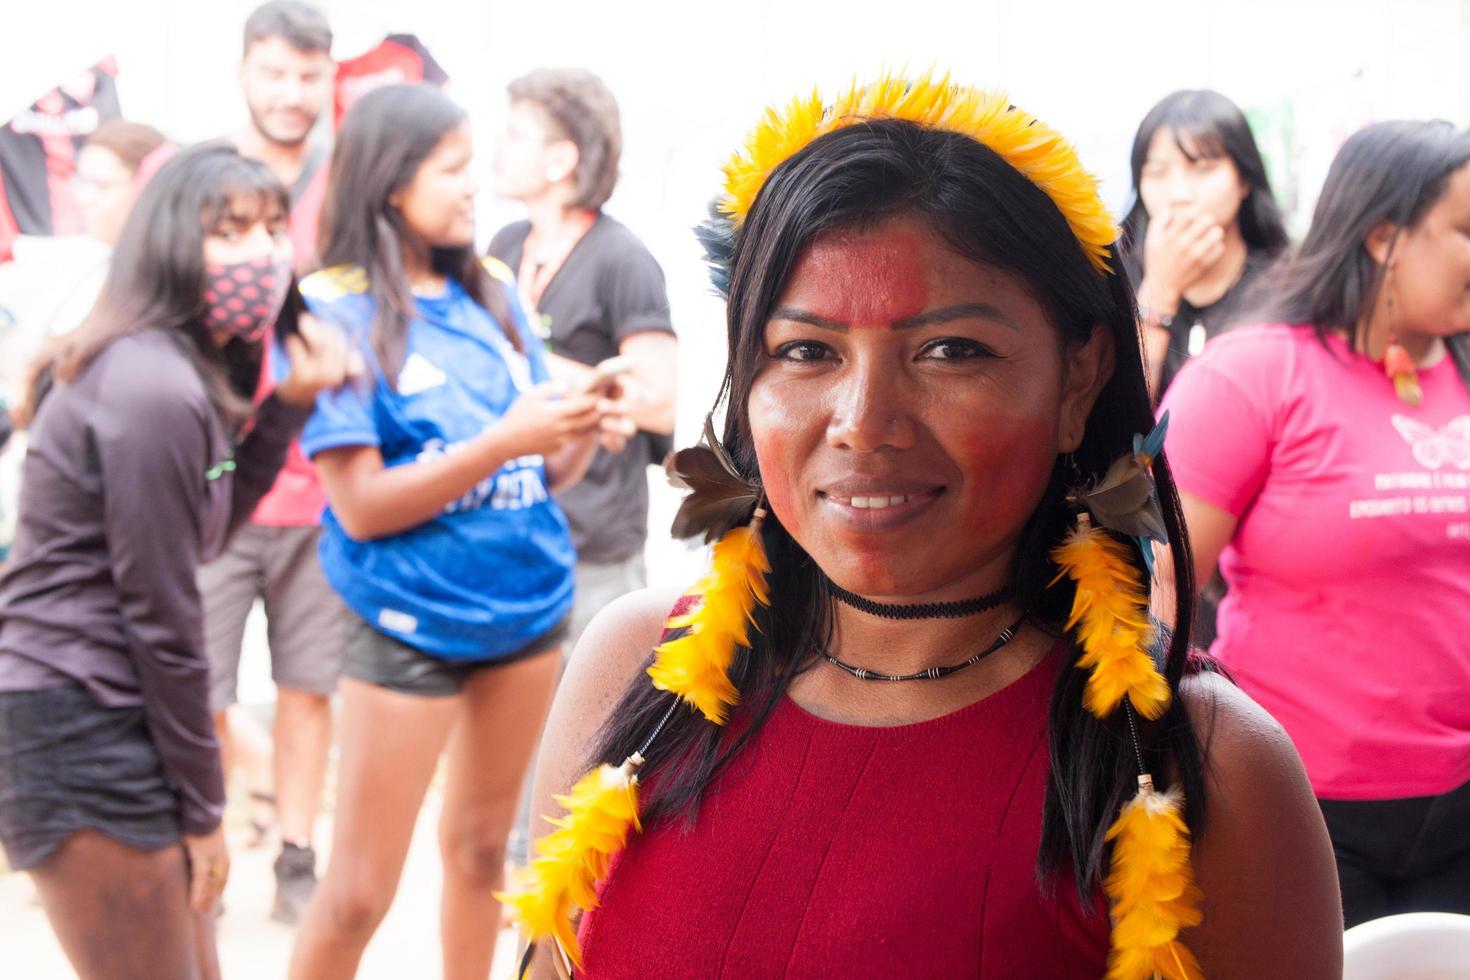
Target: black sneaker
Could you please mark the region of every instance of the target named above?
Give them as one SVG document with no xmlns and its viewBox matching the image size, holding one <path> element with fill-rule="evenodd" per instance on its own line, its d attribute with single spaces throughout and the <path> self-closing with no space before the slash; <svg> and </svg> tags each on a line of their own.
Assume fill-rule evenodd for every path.
<svg viewBox="0 0 1470 980">
<path fill-rule="evenodd" d="M 276 881 L 276 892 L 271 920 L 292 926 L 299 922 L 311 898 L 317 883 L 315 868 L 316 855 L 312 847 L 302 847 L 286 841 L 274 865 Z"/>
</svg>

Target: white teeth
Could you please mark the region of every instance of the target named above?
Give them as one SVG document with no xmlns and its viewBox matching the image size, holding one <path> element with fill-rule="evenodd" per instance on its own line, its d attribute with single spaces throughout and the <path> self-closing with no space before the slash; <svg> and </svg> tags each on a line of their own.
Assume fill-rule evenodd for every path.
<svg viewBox="0 0 1470 980">
<path fill-rule="evenodd" d="M 906 496 L 871 496 L 867 497 L 853 497 L 848 502 L 854 509 L 880 509 L 901 504 L 912 498 Z"/>
</svg>

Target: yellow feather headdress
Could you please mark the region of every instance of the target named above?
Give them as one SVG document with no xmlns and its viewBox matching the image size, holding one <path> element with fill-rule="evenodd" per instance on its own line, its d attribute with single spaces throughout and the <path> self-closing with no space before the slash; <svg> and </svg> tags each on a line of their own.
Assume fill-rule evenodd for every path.
<svg viewBox="0 0 1470 980">
<path fill-rule="evenodd" d="M 897 119 L 968 136 L 990 149 L 1046 193 L 1060 211 L 1097 271 L 1108 274 L 1108 251 L 1118 234 L 1114 220 L 1099 196 L 1097 179 L 1083 168 L 1074 148 L 1055 130 L 1012 104 L 1004 93 L 955 84 L 947 74 L 936 79 L 930 71 L 912 80 L 890 73 L 867 85 L 854 84 L 834 102 L 826 105 L 818 92 L 795 99 L 782 111 L 768 109 L 743 146 L 725 165 L 725 192 L 716 207 L 738 227 L 742 224 L 762 186 L 777 166 L 823 135 L 868 120 Z"/>
</svg>

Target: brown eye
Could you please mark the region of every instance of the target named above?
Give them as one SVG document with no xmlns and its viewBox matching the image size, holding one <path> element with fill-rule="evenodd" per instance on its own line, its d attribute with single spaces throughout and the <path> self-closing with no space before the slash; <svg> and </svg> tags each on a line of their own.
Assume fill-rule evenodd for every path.
<svg viewBox="0 0 1470 980">
<path fill-rule="evenodd" d="M 794 341 L 779 346 L 772 354 L 773 359 L 801 362 L 813 362 L 826 359 L 832 353 L 831 348 L 824 344 L 812 341 Z"/>
<path fill-rule="evenodd" d="M 939 338 L 928 343 L 922 348 L 920 354 L 921 358 L 944 361 L 963 361 L 981 358 L 996 358 L 995 353 L 983 344 L 966 338 Z"/>
</svg>

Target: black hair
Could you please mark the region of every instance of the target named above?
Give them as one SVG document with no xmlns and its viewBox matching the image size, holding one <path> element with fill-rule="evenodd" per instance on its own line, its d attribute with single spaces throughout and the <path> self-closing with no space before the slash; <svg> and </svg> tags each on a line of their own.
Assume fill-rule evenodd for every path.
<svg viewBox="0 0 1470 980">
<path fill-rule="evenodd" d="M 927 225 L 960 255 L 1013 273 L 1045 308 L 1063 346 L 1083 345 L 1098 325 L 1112 334 L 1117 366 L 1094 406 L 1074 460 L 1084 475 L 1097 475 L 1153 425 L 1131 288 L 1122 274 L 1099 275 L 1051 198 L 992 151 L 966 136 L 897 120 L 862 121 L 821 137 L 777 167 L 762 187 L 732 248 L 727 308 L 728 362 L 720 397 L 727 405 L 722 441 L 746 479 L 758 481 L 746 403 L 758 370 L 766 323 L 800 255 L 818 235 L 909 214 Z M 645 801 L 647 821 L 694 814 L 703 790 L 762 726 L 795 675 L 812 663 L 812 653 L 830 629 L 831 601 L 820 570 L 772 514 L 763 532 L 771 560 L 771 606 L 760 611 L 751 649 L 738 651 L 730 676 L 740 692 L 741 734 L 734 738 L 689 711 L 678 710 L 645 755 L 657 776 Z M 1049 719 L 1051 766 L 1038 868 L 1043 878 L 1070 864 L 1084 893 L 1098 885 L 1104 864 L 1105 830 L 1124 798 L 1136 791 L 1136 764 L 1123 712 L 1099 721 L 1081 703 L 1087 673 L 1076 666 L 1077 651 L 1071 643 L 1053 695 Z M 1018 601 L 1034 623 L 1059 634 L 1074 597 L 1070 583 L 1048 587 L 1057 570 L 1048 555 L 1070 529 L 1074 518 L 1065 498 L 1071 470 L 1059 458 L 1051 479 L 1021 535 L 1013 581 Z M 1163 718 L 1140 729 L 1150 769 L 1183 783 L 1191 828 L 1202 830 L 1205 798 L 1200 753 L 1183 707 L 1176 697 Z M 1169 684 L 1176 689 L 1185 670 L 1194 598 L 1192 567 L 1175 487 L 1162 457 L 1157 465 L 1158 488 L 1176 571 L 1177 630 L 1161 655 Z M 654 689 L 640 672 L 629 685 L 595 747 L 598 761 L 619 762 L 641 743 L 667 708 L 669 695 Z"/>
<path fill-rule="evenodd" d="M 372 91 L 356 102 L 346 115 L 335 141 L 320 231 L 320 248 L 324 266 L 353 265 L 365 269 L 375 303 L 371 345 L 380 367 L 392 386 L 405 355 L 408 325 L 416 313 L 405 271 L 405 250 L 424 252 L 432 270 L 458 282 L 476 303 L 491 313 L 518 351 L 523 348 L 504 287 L 491 278 L 473 252 L 473 243 L 451 248 L 429 247 L 407 224 L 389 198 L 408 185 L 444 136 L 468 121 L 465 112 L 440 91 L 427 85 L 390 85 Z"/>
<path fill-rule="evenodd" d="M 255 9 L 246 20 L 243 33 L 243 48 L 246 54 L 254 43 L 273 37 L 280 37 L 297 50 L 307 54 L 320 52 L 329 54 L 333 39 L 331 28 L 324 14 L 317 8 L 300 0 L 270 0 Z"/>
<path fill-rule="evenodd" d="M 238 427 L 252 412 L 251 402 L 261 365 L 262 345 L 235 338 L 219 346 L 201 321 L 206 310 L 204 239 L 227 217 L 243 216 L 284 221 L 289 212 L 289 194 L 266 165 L 243 156 L 231 145 L 217 141 L 179 153 L 159 170 L 144 187 L 122 227 L 99 298 L 84 322 L 51 353 L 33 375 L 44 385 L 52 372 L 61 380 L 71 378 L 112 341 L 130 333 L 157 327 L 179 333 L 183 349 L 201 376 L 211 403 L 228 429 Z M 29 403 L 33 410 L 41 391 L 33 391 Z M 282 320 L 294 313 L 287 304 Z"/>
<path fill-rule="evenodd" d="M 1365 242 L 1371 231 L 1386 221 L 1399 230 L 1413 228 L 1446 192 L 1450 176 L 1470 163 L 1470 135 L 1443 121 L 1391 121 L 1374 124 L 1358 131 L 1345 142 L 1333 160 L 1316 205 L 1311 226 L 1296 255 L 1280 264 L 1263 285 L 1267 299 L 1257 318 L 1277 322 L 1313 324 L 1324 343 L 1329 333 L 1342 334 L 1354 350 L 1362 349 L 1364 322 L 1374 308 L 1385 269 L 1368 251 Z M 1468 384 L 1466 344 L 1465 336 L 1451 339 L 1451 348 Z"/>
<path fill-rule="evenodd" d="M 1176 146 L 1189 159 L 1229 157 L 1248 189 L 1237 218 L 1246 247 L 1273 259 L 1285 250 L 1289 243 L 1278 204 L 1272 193 L 1266 168 L 1246 118 L 1235 102 L 1212 90 L 1180 90 L 1166 96 L 1146 114 L 1134 138 L 1130 160 L 1133 200 L 1122 226 L 1121 251 L 1136 279 L 1141 279 L 1144 247 L 1149 219 L 1139 188 L 1149 149 L 1160 129 L 1172 131 Z"/>
</svg>

